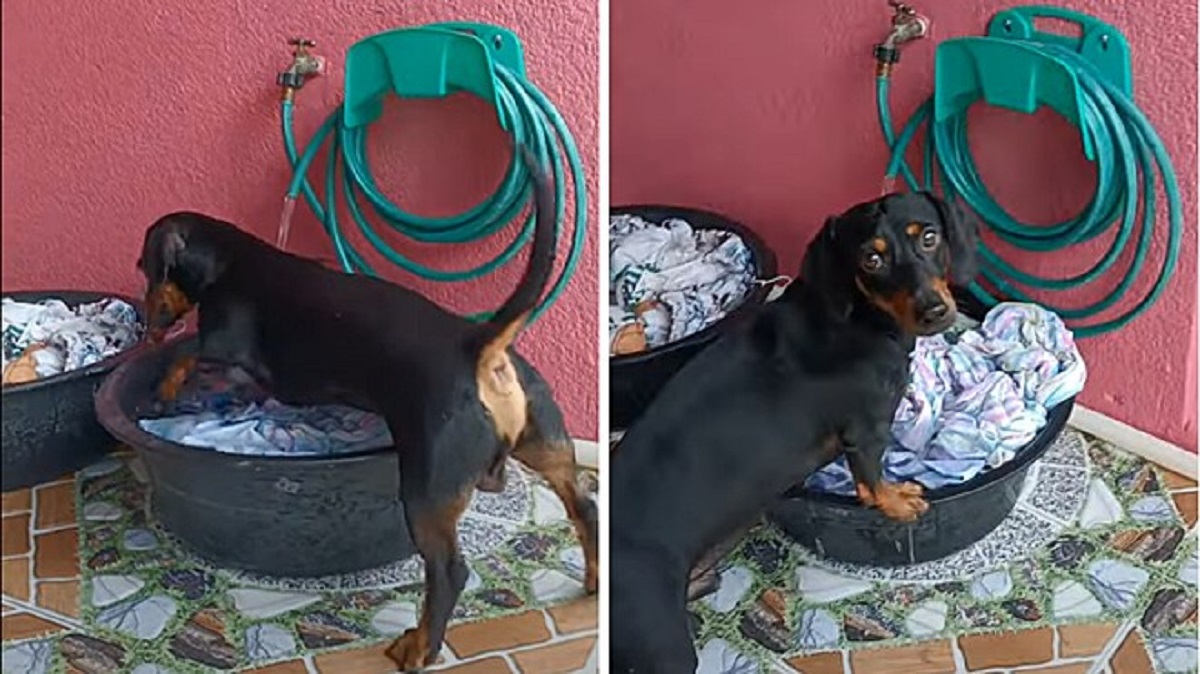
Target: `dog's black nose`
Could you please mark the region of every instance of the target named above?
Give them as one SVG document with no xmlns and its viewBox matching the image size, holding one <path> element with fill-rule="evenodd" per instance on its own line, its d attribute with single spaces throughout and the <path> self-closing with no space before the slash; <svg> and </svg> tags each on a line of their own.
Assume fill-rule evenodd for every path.
<svg viewBox="0 0 1200 674">
<path fill-rule="evenodd" d="M 949 312 L 949 307 L 944 303 L 939 302 L 924 310 L 922 317 L 923 322 L 927 324 L 933 324 L 944 320 Z"/>
</svg>

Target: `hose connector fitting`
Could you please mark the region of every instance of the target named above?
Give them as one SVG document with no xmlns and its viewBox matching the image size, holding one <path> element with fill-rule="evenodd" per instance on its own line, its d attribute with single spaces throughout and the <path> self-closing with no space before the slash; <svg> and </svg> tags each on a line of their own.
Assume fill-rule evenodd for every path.
<svg viewBox="0 0 1200 674">
<path fill-rule="evenodd" d="M 277 75 L 277 83 L 282 89 L 281 100 L 289 101 L 293 99 L 295 91 L 299 89 L 311 78 L 323 74 L 325 63 L 324 59 L 309 52 L 309 49 L 316 46 L 315 42 L 306 38 L 293 38 L 288 40 L 288 44 L 293 47 L 293 60 L 289 67 Z"/>
<path fill-rule="evenodd" d="M 878 77 L 889 77 L 894 64 L 900 59 L 900 46 L 905 43 L 926 37 L 929 32 L 929 20 L 915 11 L 912 7 L 897 0 L 887 0 L 892 10 L 891 29 L 884 41 L 875 46 L 873 52 L 876 63 L 876 73 Z"/>
</svg>

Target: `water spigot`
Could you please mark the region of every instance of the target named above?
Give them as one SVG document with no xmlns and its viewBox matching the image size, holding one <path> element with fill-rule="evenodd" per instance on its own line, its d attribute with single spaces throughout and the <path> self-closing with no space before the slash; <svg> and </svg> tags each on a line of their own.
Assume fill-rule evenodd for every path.
<svg viewBox="0 0 1200 674">
<path fill-rule="evenodd" d="M 899 59 L 900 54 L 899 47 L 905 43 L 926 37 L 929 33 L 930 23 L 927 18 L 917 13 L 914 8 L 897 0 L 888 0 L 888 5 L 892 8 L 891 29 L 883 42 L 875 46 L 874 54 L 877 65 L 877 76 L 884 77 L 890 75 L 892 67 Z"/>
<path fill-rule="evenodd" d="M 302 87 L 308 79 L 322 74 L 325 63 L 323 58 L 310 53 L 309 49 L 316 46 L 315 41 L 305 38 L 290 38 L 287 43 L 293 47 L 293 60 L 289 67 L 277 76 L 277 83 L 283 90 L 283 98 L 288 101 L 294 96 L 294 92 Z"/>
</svg>

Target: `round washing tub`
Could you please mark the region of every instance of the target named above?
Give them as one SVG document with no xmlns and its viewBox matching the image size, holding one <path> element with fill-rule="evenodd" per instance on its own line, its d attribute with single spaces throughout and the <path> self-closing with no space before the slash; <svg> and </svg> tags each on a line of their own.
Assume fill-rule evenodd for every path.
<svg viewBox="0 0 1200 674">
<path fill-rule="evenodd" d="M 372 568 L 415 554 L 399 497 L 399 468 L 395 449 L 387 448 L 327 457 L 271 457 L 231 454 L 169 442 L 140 429 L 137 414 L 154 400 L 154 390 L 172 361 L 195 350 L 194 337 L 143 350 L 114 371 L 95 394 L 95 412 L 106 429 L 135 450 L 146 466 L 152 490 L 152 509 L 157 520 L 195 552 L 221 566 L 275 576 L 306 577 L 348 573 Z"/>
<path fill-rule="evenodd" d="M 1029 444 L 1020 450 L 1012 460 L 963 484 L 926 491 L 925 497 L 930 506 L 929 511 L 914 523 L 899 523 L 887 518 L 877 509 L 863 507 L 855 497 L 809 491 L 801 487 L 792 488 L 771 510 L 769 516 L 787 535 L 821 556 L 840 561 L 875 566 L 899 566 L 936 560 L 968 547 L 996 528 L 1012 510 L 1022 490 L 1029 467 L 1048 450 L 1064 429 L 1074 404 L 1072 398 L 1048 411 L 1046 424 Z"/>
<path fill-rule="evenodd" d="M 730 311 L 724 318 L 698 332 L 679 340 L 637 353 L 610 357 L 610 424 L 613 431 L 627 429 L 649 404 L 669 378 L 705 346 L 764 303 L 771 287 L 765 285 L 754 288 L 739 306 Z M 611 208 L 610 215 L 634 215 L 655 223 L 674 218 L 686 220 L 694 229 L 723 230 L 732 232 L 741 238 L 749 249 L 759 279 L 774 278 L 777 273 L 775 254 L 756 234 L 745 226 L 722 215 L 690 208 L 670 206 L 638 205 Z"/>
<path fill-rule="evenodd" d="M 114 440 L 97 421 L 93 406 L 93 395 L 106 374 L 132 352 L 126 351 L 86 367 L 26 383 L 3 387 L 2 394 L 2 490 L 6 492 L 47 482 L 71 473 L 98 460 L 113 448 Z M 3 297 L 25 302 L 35 302 L 47 299 L 59 299 L 71 307 L 113 297 L 127 302 L 140 311 L 140 301 L 114 293 L 70 290 L 51 291 L 5 292 Z"/>
<path fill-rule="evenodd" d="M 939 559 L 970 546 L 996 528 L 1008 515 L 1020 496 L 1029 468 L 1048 450 L 1063 431 L 1076 400 L 1072 397 L 1048 411 L 1046 423 L 1029 444 L 1019 450 L 1011 461 L 962 484 L 927 491 L 925 497 L 931 508 L 916 522 L 905 524 L 890 520 L 876 509 L 863 507 L 854 497 L 809 491 L 801 486 L 795 487 L 774 505 L 768 515 L 786 534 L 819 555 L 839 561 L 876 566 L 901 566 Z M 966 292 L 956 289 L 954 293 L 960 311 L 967 316 L 978 318 L 986 314 L 986 309 Z"/>
</svg>

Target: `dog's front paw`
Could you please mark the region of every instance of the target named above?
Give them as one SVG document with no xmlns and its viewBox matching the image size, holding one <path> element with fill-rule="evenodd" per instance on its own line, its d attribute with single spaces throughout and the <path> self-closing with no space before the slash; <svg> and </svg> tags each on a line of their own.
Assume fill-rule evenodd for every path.
<svg viewBox="0 0 1200 674">
<path fill-rule="evenodd" d="M 929 510 L 929 504 L 923 497 L 923 487 L 915 483 L 891 483 L 882 481 L 872 490 L 864 485 L 859 485 L 859 497 L 865 504 L 878 507 L 883 514 L 893 520 L 901 522 L 913 522 Z"/>
<path fill-rule="evenodd" d="M 430 656 L 427 638 L 425 632 L 418 626 L 408 630 L 394 641 L 386 651 L 388 658 L 395 662 L 401 672 L 420 672 L 433 663 L 434 659 Z"/>
<path fill-rule="evenodd" d="M 158 388 L 158 398 L 161 403 L 171 403 L 176 401 L 179 395 L 181 384 L 170 380 L 164 380 Z"/>
<path fill-rule="evenodd" d="M 166 402 L 175 402 L 197 363 L 194 357 L 184 357 L 171 366 L 167 374 L 160 383 L 157 392 L 160 400 Z"/>
<path fill-rule="evenodd" d="M 717 592 L 720 586 L 720 578 L 715 566 L 708 568 L 701 572 L 692 576 L 689 580 L 687 588 L 687 601 L 690 602 L 703 598 Z"/>
</svg>

